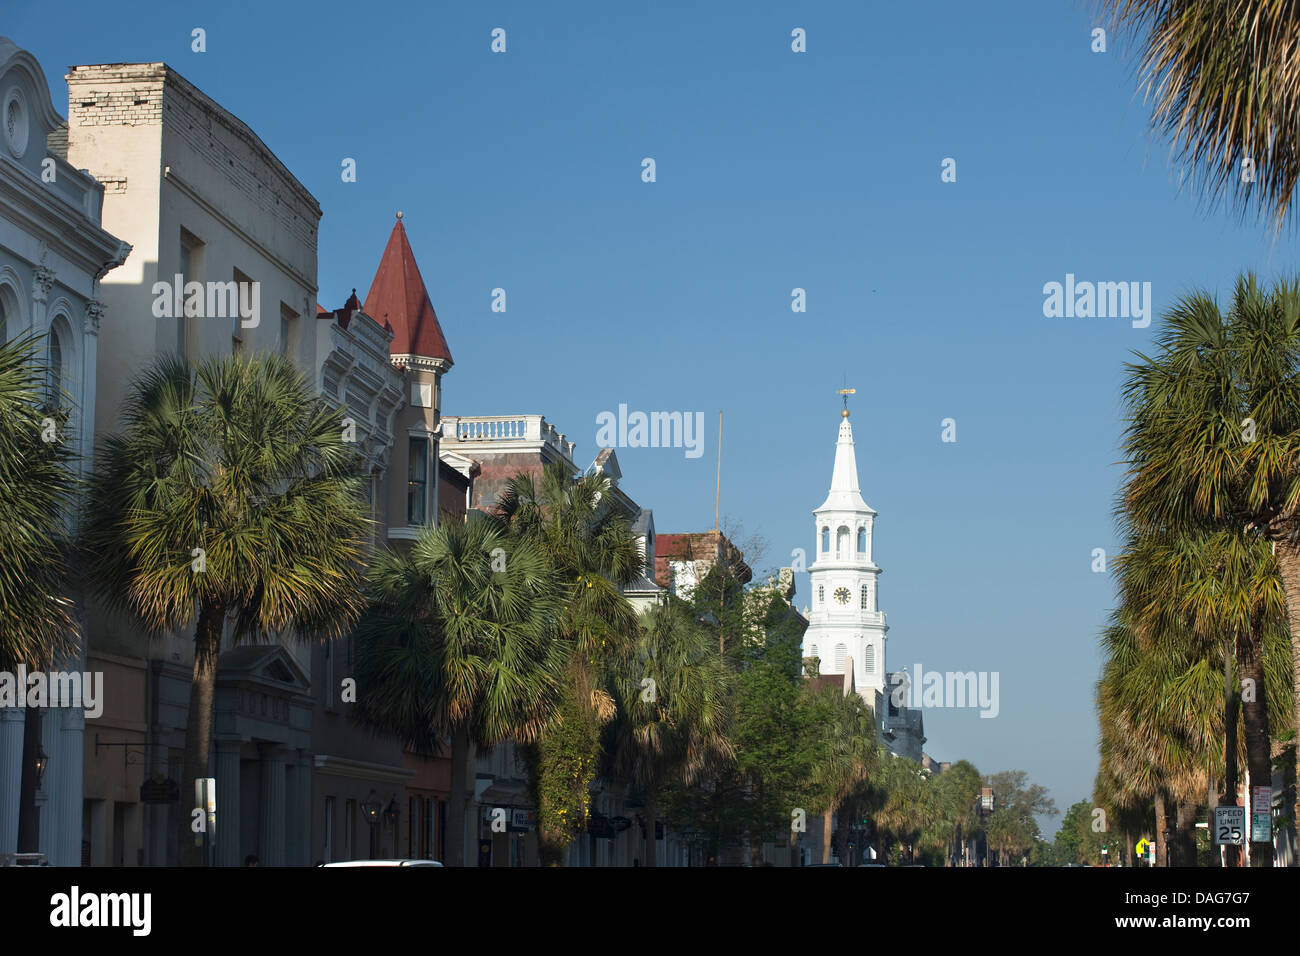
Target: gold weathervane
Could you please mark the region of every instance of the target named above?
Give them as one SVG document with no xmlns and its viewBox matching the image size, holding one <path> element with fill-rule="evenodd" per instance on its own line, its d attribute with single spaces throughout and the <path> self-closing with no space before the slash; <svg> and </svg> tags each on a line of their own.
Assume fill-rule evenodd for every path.
<svg viewBox="0 0 1300 956">
<path fill-rule="evenodd" d="M 837 391 L 843 397 L 844 407 L 842 413 L 842 418 L 848 418 L 850 413 L 847 407 L 847 402 L 848 396 L 856 393 L 856 388 L 843 388 Z"/>
</svg>

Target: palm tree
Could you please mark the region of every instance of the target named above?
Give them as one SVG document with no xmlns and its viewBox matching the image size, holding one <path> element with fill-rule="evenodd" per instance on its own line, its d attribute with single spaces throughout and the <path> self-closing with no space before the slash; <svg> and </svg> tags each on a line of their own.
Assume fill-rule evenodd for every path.
<svg viewBox="0 0 1300 956">
<path fill-rule="evenodd" d="M 368 523 L 339 414 L 315 397 L 306 378 L 280 356 L 259 356 L 246 361 L 237 356 L 209 360 L 195 370 L 179 359 L 164 358 L 134 383 L 122 407 L 122 431 L 106 439 L 92 482 L 85 543 L 91 583 L 112 606 L 127 612 L 151 633 L 194 628 L 195 649 L 181 789 L 208 772 L 217 660 L 228 623 L 233 641 L 278 639 L 290 633 L 301 639 L 333 636 L 352 624 L 361 606 L 359 583 Z M 187 813 L 177 823 L 181 863 L 198 863 Z"/>
<path fill-rule="evenodd" d="M 726 733 L 728 718 L 726 704 L 734 676 L 714 652 L 712 634 L 699 625 L 689 605 L 676 599 L 648 614 L 636 642 L 612 660 L 612 673 L 619 713 L 612 727 L 611 759 L 614 777 L 639 790 L 644 802 L 645 866 L 656 866 L 655 837 L 660 789 L 671 780 L 689 786 L 697 782 L 705 772 L 733 758 L 734 752 Z"/>
<path fill-rule="evenodd" d="M 0 556 L 0 670 L 13 671 L 20 664 L 37 671 L 68 659 L 78 651 L 78 629 L 68 594 L 67 538 L 76 483 L 72 467 L 71 445 L 64 434 L 68 418 L 59 396 L 47 395 L 38 338 L 24 337 L 0 343 Z M 35 766 L 41 743 L 41 709 L 28 707 L 25 714 L 20 786 L 18 850 L 35 853 L 39 845 Z"/>
<path fill-rule="evenodd" d="M 846 694 L 836 687 L 824 687 L 812 694 L 808 704 L 811 730 L 816 740 L 809 783 L 813 798 L 813 806 L 823 814 L 823 863 L 830 863 L 832 823 L 836 812 L 846 810 L 846 805 L 868 783 L 879 768 L 880 760 L 873 712 L 857 693 Z M 839 812 L 839 846 L 847 847 L 848 813 Z"/>
<path fill-rule="evenodd" d="M 1243 212 L 1252 204 L 1280 225 L 1288 213 L 1300 173 L 1300 72 L 1294 52 L 1300 40 L 1300 10 L 1291 4 L 1253 0 L 1101 0 L 1100 5 L 1119 29 L 1137 36 L 1141 42 L 1140 83 L 1153 103 L 1152 127 L 1171 137 L 1177 158 L 1185 165 L 1206 171 L 1205 193 L 1210 199 L 1227 192 Z M 1253 162 L 1253 176 L 1245 176 L 1245 159 Z"/>
<path fill-rule="evenodd" d="M 940 816 L 936 826 L 947 848 L 945 865 L 952 865 L 954 861 L 960 863 L 964 856 L 963 851 L 967 839 L 979 823 L 978 802 L 982 786 L 982 779 L 976 767 L 967 760 L 959 760 L 932 782 L 939 802 Z"/>
<path fill-rule="evenodd" d="M 1102 638 L 1108 655 L 1098 690 L 1098 704 L 1102 721 L 1103 765 L 1113 778 L 1124 782 L 1122 796 L 1127 801 L 1149 797 L 1155 802 L 1157 859 L 1161 866 L 1166 864 L 1167 800 L 1193 811 L 1204 793 L 1205 773 L 1222 764 L 1222 710 L 1215 705 L 1221 698 L 1222 686 L 1216 662 L 1192 651 L 1176 640 L 1144 648 L 1133 629 L 1124 625 L 1122 612 Z M 1182 851 L 1190 834 L 1182 832 L 1191 825 L 1185 808 L 1181 820 L 1175 812 L 1175 846 Z M 1183 861 L 1175 857 L 1174 865 L 1191 865 L 1195 861 Z"/>
<path fill-rule="evenodd" d="M 1270 710 L 1286 715 L 1290 689 L 1265 679 L 1265 650 L 1269 634 L 1275 642 L 1279 631 L 1285 628 L 1285 603 L 1271 546 L 1261 537 L 1224 532 L 1147 535 L 1135 539 L 1119 562 L 1122 599 L 1134 608 L 1133 622 L 1147 652 L 1158 651 L 1166 662 L 1170 655 L 1161 645 L 1168 640 L 1176 644 L 1185 666 L 1196 669 L 1198 689 L 1209 696 L 1184 713 L 1183 727 L 1198 726 L 1202 735 L 1218 733 L 1225 749 L 1216 754 L 1212 736 L 1202 736 L 1204 775 L 1224 781 L 1223 799 L 1233 805 L 1236 799 L 1237 712 L 1243 715 L 1248 763 L 1253 780 L 1271 779 Z M 1251 681 L 1259 691 L 1239 697 L 1233 680 L 1205 676 L 1221 672 L 1232 675 L 1234 662 L 1244 679 Z M 1205 682 L 1217 678 L 1227 699 L 1217 706 Z M 1225 717 L 1215 732 L 1207 721 L 1208 711 L 1218 709 Z"/>
<path fill-rule="evenodd" d="M 506 740 L 534 740 L 550 718 L 560 696 L 565 653 L 555 631 L 560 607 L 559 587 L 544 557 L 528 545 L 510 542 L 495 521 L 484 519 L 463 523 L 451 522 L 422 530 L 408 553 L 385 551 L 378 553 L 369 572 L 370 604 L 357 629 L 357 702 L 354 718 L 378 730 L 400 736 L 419 753 L 436 753 L 450 737 L 450 827 L 446 863 L 463 867 L 467 807 L 466 780 L 471 744 L 487 749 Z M 495 557 L 506 547 L 511 548 L 503 569 Z"/>
<path fill-rule="evenodd" d="M 615 708 L 604 674 L 607 662 L 630 647 L 638 632 L 636 613 L 619 589 L 641 576 L 643 559 L 626 514 L 616 503 L 607 478 L 593 471 L 574 479 L 562 462 L 547 465 L 539 479 L 524 473 L 511 479 L 494 512 L 512 539 L 540 551 L 554 570 L 562 590 L 563 603 L 558 622 L 559 635 L 568 652 L 564 697 L 536 742 L 521 748 L 538 802 L 540 855 L 546 862 L 559 864 L 564 846 L 585 829 L 589 788 L 600 756 L 600 729 L 614 716 Z"/>
<path fill-rule="evenodd" d="M 1123 495 L 1123 506 L 1136 528 L 1165 533 L 1206 530 L 1265 537 L 1275 544 L 1290 626 L 1292 661 L 1292 727 L 1299 723 L 1300 643 L 1300 389 L 1300 284 L 1283 280 L 1266 293 L 1250 273 L 1237 279 L 1231 309 L 1224 315 L 1210 295 L 1200 292 L 1183 297 L 1169 313 L 1157 337 L 1157 356 L 1131 363 L 1124 393 L 1131 415 L 1124 446 L 1130 467 Z M 1237 636 L 1257 632 L 1263 618 Z M 1286 723 L 1276 711 L 1269 716 L 1279 727 Z M 1253 662 L 1258 649 L 1246 647 L 1246 654 Z M 1251 773 L 1257 781 L 1262 769 L 1255 767 Z"/>
<path fill-rule="evenodd" d="M 877 827 L 906 850 L 908 863 L 914 860 L 915 847 L 922 834 L 934 827 L 938 819 L 940 809 L 937 797 L 923 768 L 916 761 L 892 755 L 883 759 L 882 773 L 885 799 L 876 817 Z"/>
<path fill-rule="evenodd" d="M 68 566 L 64 550 L 76 482 L 68 442 L 60 440 L 67 417 L 46 406 L 45 374 L 37 358 L 39 339 L 23 338 L 0 343 L 0 553 L 5 557 L 0 562 L 0 666 L 7 670 L 20 663 L 32 668 L 41 668 L 76 651 L 76 628 L 68 595 Z"/>
</svg>

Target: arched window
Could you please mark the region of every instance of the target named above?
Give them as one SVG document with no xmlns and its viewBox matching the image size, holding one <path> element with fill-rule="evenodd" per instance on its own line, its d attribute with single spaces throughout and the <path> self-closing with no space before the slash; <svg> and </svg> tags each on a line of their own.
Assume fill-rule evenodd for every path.
<svg viewBox="0 0 1300 956">
<path fill-rule="evenodd" d="M 835 646 L 835 662 L 836 672 L 843 673 L 845 668 L 847 652 L 847 648 L 845 644 L 841 643 Z"/>
<path fill-rule="evenodd" d="M 846 526 L 842 526 L 837 529 L 836 540 L 837 559 L 843 560 L 848 558 L 849 530 Z"/>
<path fill-rule="evenodd" d="M 866 673 L 873 674 L 875 670 L 875 654 L 873 645 L 869 644 L 865 647 L 864 656 L 864 668 Z"/>
<path fill-rule="evenodd" d="M 860 603 L 861 609 L 869 609 L 869 585 L 864 584 L 861 586 Z"/>
<path fill-rule="evenodd" d="M 823 527 L 821 535 L 821 551 L 824 553 L 828 553 L 830 549 L 830 532 L 829 527 Z"/>
<path fill-rule="evenodd" d="M 818 594 L 817 599 L 819 604 L 823 603 L 824 599 L 824 586 L 820 585 L 818 587 Z"/>
<path fill-rule="evenodd" d="M 866 553 L 866 532 L 865 528 L 858 528 L 857 547 L 857 551 L 860 553 Z"/>
</svg>

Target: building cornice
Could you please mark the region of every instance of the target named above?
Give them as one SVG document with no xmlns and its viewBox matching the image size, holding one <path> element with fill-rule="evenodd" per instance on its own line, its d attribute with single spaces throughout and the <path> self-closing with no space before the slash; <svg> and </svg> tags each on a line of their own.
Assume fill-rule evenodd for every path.
<svg viewBox="0 0 1300 956">
<path fill-rule="evenodd" d="M 375 762 L 363 761 L 323 754 L 315 754 L 313 758 L 314 770 L 319 773 L 343 778 L 370 781 L 382 781 L 397 784 L 403 784 L 416 775 L 416 771 Z"/>
</svg>

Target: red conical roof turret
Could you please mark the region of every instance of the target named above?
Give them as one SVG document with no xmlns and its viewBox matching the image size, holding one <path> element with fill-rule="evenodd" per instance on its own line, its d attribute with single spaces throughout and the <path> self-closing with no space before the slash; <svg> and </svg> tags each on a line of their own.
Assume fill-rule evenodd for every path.
<svg viewBox="0 0 1300 956">
<path fill-rule="evenodd" d="M 402 214 L 398 211 L 397 219 L 366 298 L 364 306 L 365 313 L 379 322 L 390 324 L 394 332 L 389 353 L 395 355 L 414 355 L 445 360 L 449 366 L 453 363 L 449 348 L 417 265 L 402 222 Z"/>
</svg>

